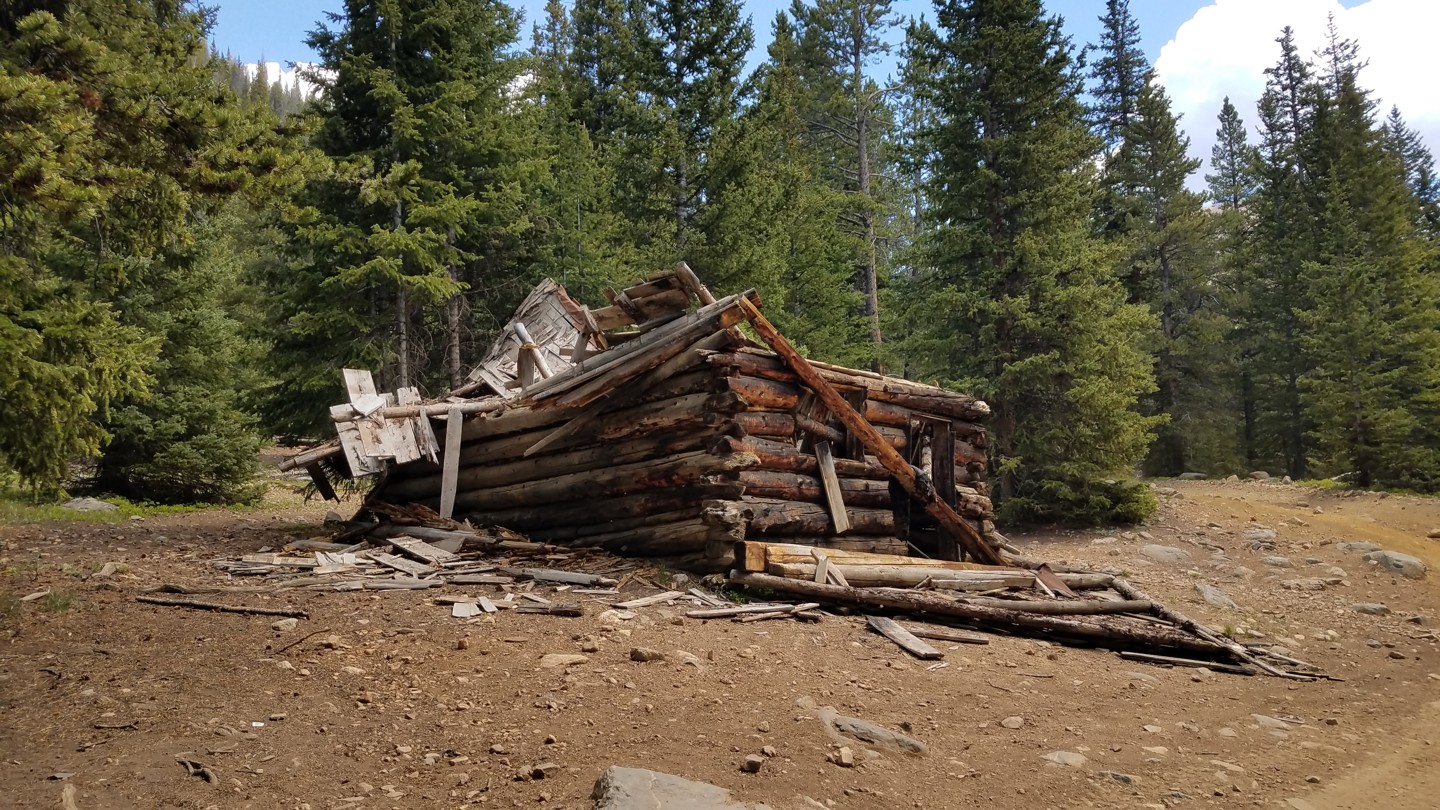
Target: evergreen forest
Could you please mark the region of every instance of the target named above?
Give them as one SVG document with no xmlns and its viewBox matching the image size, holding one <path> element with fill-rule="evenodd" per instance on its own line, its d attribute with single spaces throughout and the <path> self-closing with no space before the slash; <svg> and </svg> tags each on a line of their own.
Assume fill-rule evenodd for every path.
<svg viewBox="0 0 1440 810">
<path fill-rule="evenodd" d="M 1422 137 L 1368 89 L 1364 46 L 1331 24 L 1319 53 L 1302 52 L 1291 29 L 1277 31 L 1263 96 L 1253 110 L 1226 104 L 1217 121 L 1180 121 L 1145 56 L 1128 0 L 1107 0 L 1098 43 L 1073 43 L 1040 0 L 938 0 L 925 19 L 900 19 L 889 0 L 799 0 L 769 21 L 748 18 L 739 0 L 554 0 L 530 23 L 502 0 L 350 0 L 311 31 L 313 97 L 241 65 L 209 44 L 214 11 L 182 0 L 10 0 L 0 15 L 0 474 L 43 498 L 83 483 L 130 498 L 163 503 L 240 503 L 257 497 L 257 453 L 265 443 L 330 437 L 328 407 L 344 398 L 340 368 L 371 368 L 382 391 L 413 385 L 432 395 L 456 386 L 536 281 L 550 276 L 586 302 L 683 259 L 718 295 L 756 287 L 770 319 L 811 357 L 967 390 L 991 403 L 991 483 L 1002 521 L 1088 523 L 1141 521 L 1155 506 L 1136 476 L 1269 474 L 1429 493 L 1440 491 L 1440 179 Z M 1185 126 L 1218 133 L 1208 172 L 1190 155 Z M 774 36 L 759 63 L 751 55 L 757 25 Z"/>
</svg>

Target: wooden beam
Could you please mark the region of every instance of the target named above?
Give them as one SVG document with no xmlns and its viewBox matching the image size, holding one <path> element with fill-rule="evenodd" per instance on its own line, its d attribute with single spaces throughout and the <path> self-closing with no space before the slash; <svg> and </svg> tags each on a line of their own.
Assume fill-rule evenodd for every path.
<svg viewBox="0 0 1440 810">
<path fill-rule="evenodd" d="M 441 485 L 439 514 L 442 518 L 449 519 L 453 516 L 459 469 L 460 452 L 463 428 L 463 412 L 457 407 L 452 407 L 447 417 L 447 422 Z"/>
<path fill-rule="evenodd" d="M 825 500 L 831 516 L 833 533 L 837 535 L 842 535 L 851 529 L 846 511 L 831 445 L 828 441 L 816 441 L 815 446 L 815 454 L 818 462 L 820 477 L 822 482 Z"/>
<path fill-rule="evenodd" d="M 893 620 L 888 618 L 873 616 L 866 616 L 867 623 L 874 630 L 893 642 L 912 655 L 923 660 L 933 660 L 942 658 L 945 654 L 917 637 Z"/>
<path fill-rule="evenodd" d="M 923 505 L 926 512 L 936 519 L 942 529 L 956 538 L 965 551 L 982 562 L 998 564 L 1004 562 L 999 552 L 988 544 L 979 532 L 936 495 L 932 486 L 922 484 L 916 471 L 809 363 L 748 299 L 742 298 L 739 303 L 748 316 L 754 330 L 790 367 L 844 425 L 860 439 L 865 448 L 879 460 L 909 494 Z"/>
</svg>

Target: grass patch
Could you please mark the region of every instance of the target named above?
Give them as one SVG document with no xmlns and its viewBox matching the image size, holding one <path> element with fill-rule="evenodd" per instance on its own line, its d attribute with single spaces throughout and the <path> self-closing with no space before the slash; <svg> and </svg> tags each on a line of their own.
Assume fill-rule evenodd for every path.
<svg viewBox="0 0 1440 810">
<path fill-rule="evenodd" d="M 1296 482 L 1296 485 L 1306 487 L 1329 490 L 1338 489 L 1342 490 L 1352 488 L 1348 484 L 1329 478 L 1323 478 L 1321 479 L 1305 479 Z"/>
<path fill-rule="evenodd" d="M 41 608 L 47 612 L 56 613 L 65 611 L 72 607 L 75 595 L 69 591 L 61 589 L 52 589 L 49 594 L 40 601 Z"/>
<path fill-rule="evenodd" d="M 47 522 L 112 523 L 122 522 L 136 516 L 144 517 L 188 513 L 218 508 L 232 509 L 236 507 L 219 507 L 207 504 L 187 505 L 170 505 L 134 503 L 122 498 L 105 498 L 101 499 L 118 506 L 115 510 L 99 512 L 80 512 L 62 508 L 58 503 L 40 503 L 15 490 L 0 491 L 0 524 L 25 524 Z"/>
<path fill-rule="evenodd" d="M 19 596 L 6 591 L 7 592 L 0 592 L 0 619 L 10 619 L 19 616 L 22 610 L 22 603 Z"/>
</svg>

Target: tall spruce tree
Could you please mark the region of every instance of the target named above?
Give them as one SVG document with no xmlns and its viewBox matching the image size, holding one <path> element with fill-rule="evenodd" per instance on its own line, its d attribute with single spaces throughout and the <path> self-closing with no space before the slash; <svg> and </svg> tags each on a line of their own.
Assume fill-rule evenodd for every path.
<svg viewBox="0 0 1440 810">
<path fill-rule="evenodd" d="M 270 313 L 276 381 L 268 393 L 271 418 L 295 431 L 309 428 L 336 394 L 335 369 L 350 366 L 380 370 L 379 383 L 386 390 L 456 378 L 454 343 L 467 332 L 470 321 L 455 297 L 464 292 L 466 304 L 503 309 L 522 294 L 528 280 L 516 270 L 517 238 L 526 228 L 523 187 L 534 167 L 513 101 L 521 62 L 512 51 L 519 27 L 516 12 L 497 0 L 383 0 L 377 3 L 350 0 L 330 27 L 313 31 L 308 41 L 321 56 L 322 68 L 312 76 L 325 88 L 316 108 L 320 120 L 310 143 L 328 160 L 288 212 L 289 249 L 266 279 L 273 292 Z"/>
<path fill-rule="evenodd" d="M 1124 480 L 1143 455 L 1157 420 L 1137 413 L 1138 398 L 1154 389 L 1152 362 L 1140 345 L 1155 321 L 1143 306 L 1130 304 L 1114 275 L 1115 251 L 1090 235 L 1090 204 L 1097 184 L 1091 160 L 1097 145 L 1086 125 L 1075 61 L 1058 19 L 1045 16 L 1038 0 L 950 0 L 939 5 L 938 74 L 931 90 L 935 104 L 932 234 L 925 269 L 909 314 L 917 329 L 909 347 L 917 371 L 982 395 L 993 407 L 990 453 L 1003 516 L 1088 521 L 1142 519 L 1153 507 L 1153 499 Z"/>
<path fill-rule="evenodd" d="M 1402 175 L 1414 198 L 1416 222 L 1431 239 L 1440 238 L 1440 176 L 1437 176 L 1434 156 L 1419 133 L 1409 127 L 1397 107 L 1392 107 L 1381 129 L 1382 142 L 1389 153 L 1399 165 Z"/>
<path fill-rule="evenodd" d="M 1092 92 L 1095 99 L 1093 113 L 1095 129 L 1107 150 L 1116 148 L 1139 113 L 1139 107 L 1151 68 L 1140 46 L 1141 38 L 1139 27 L 1129 7 L 1129 0 L 1106 0 L 1106 13 L 1099 18 L 1101 25 L 1101 38 L 1097 49 L 1099 53 L 1090 71 L 1095 83 Z"/>
<path fill-rule="evenodd" d="M 233 402 L 237 380 L 213 379 L 208 369 L 226 367 L 228 346 L 205 329 L 188 330 L 177 323 L 184 318 L 233 326 L 213 296 L 185 302 L 184 313 L 155 312 L 146 306 L 193 288 L 191 278 L 208 272 L 203 266 L 204 222 L 231 196 L 284 162 L 280 144 L 262 120 L 241 114 L 229 90 L 217 84 L 204 58 L 208 15 L 179 2 L 88 0 L 81 2 L 19 2 L 0 14 L 0 114 L 10 135 L 0 157 L 6 190 L 0 205 L 0 460 L 35 490 L 52 491 L 66 484 L 72 461 L 96 456 L 114 435 L 101 469 L 137 473 L 126 480 L 141 481 L 143 470 L 165 468 L 166 477 L 134 485 L 129 494 L 161 500 L 241 498 L 254 461 L 254 436 Z M 209 388 L 203 405 L 165 396 L 177 390 Z M 209 469 L 213 488 L 193 477 Z M 147 401 L 148 389 L 163 394 Z"/>
<path fill-rule="evenodd" d="M 1303 267 L 1310 305 L 1301 316 L 1309 367 L 1301 378 L 1302 397 L 1313 428 L 1309 439 L 1313 464 L 1326 473 L 1353 473 L 1359 486 L 1385 485 L 1432 491 L 1440 489 L 1440 285 L 1431 265 L 1433 247 L 1419 237 L 1413 215 L 1414 198 L 1400 160 L 1387 149 L 1384 132 L 1374 117 L 1374 101 L 1360 83 L 1361 62 L 1356 42 L 1341 37 L 1332 18 L 1319 79 L 1311 89 L 1310 128 L 1301 140 L 1302 163 L 1309 169 L 1304 181 L 1315 224 L 1316 254 Z"/>
<path fill-rule="evenodd" d="M 1253 193 L 1255 184 L 1252 174 L 1255 157 L 1253 148 L 1248 142 L 1247 131 L 1237 109 L 1227 95 L 1218 116 L 1219 124 L 1212 149 L 1210 165 L 1212 172 L 1205 175 L 1211 199 L 1226 211 L 1239 212 Z"/>
</svg>

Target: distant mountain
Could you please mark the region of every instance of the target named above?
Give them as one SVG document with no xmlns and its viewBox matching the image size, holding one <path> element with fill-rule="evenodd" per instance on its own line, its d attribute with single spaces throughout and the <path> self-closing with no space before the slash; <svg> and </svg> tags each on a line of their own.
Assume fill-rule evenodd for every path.
<svg viewBox="0 0 1440 810">
<path fill-rule="evenodd" d="M 284 91 L 291 92 L 297 90 L 302 97 L 308 100 L 319 92 L 319 88 L 302 74 L 317 68 L 318 64 L 306 62 L 283 63 L 276 61 L 263 62 L 267 79 L 270 84 L 279 84 Z M 261 63 L 242 63 L 241 66 L 247 79 L 253 81 L 259 69 Z"/>
</svg>

